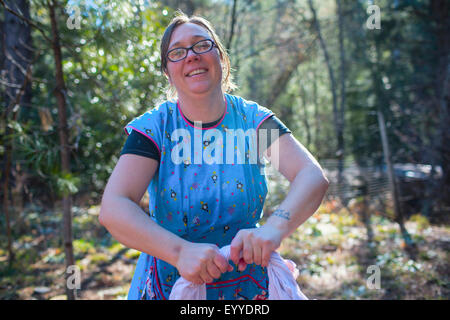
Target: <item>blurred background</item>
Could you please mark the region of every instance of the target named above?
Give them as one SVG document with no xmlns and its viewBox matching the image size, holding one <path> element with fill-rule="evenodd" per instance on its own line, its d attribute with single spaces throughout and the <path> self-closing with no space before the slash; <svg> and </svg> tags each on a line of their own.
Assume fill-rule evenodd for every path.
<svg viewBox="0 0 450 320">
<path fill-rule="evenodd" d="M 126 138 L 123 129 L 125 123 L 164 101 L 167 83 L 160 71 L 159 40 L 176 10 L 203 16 L 211 21 L 230 54 L 234 79 L 239 87 L 234 93 L 271 109 L 290 129 L 298 140 L 318 159 L 331 183 L 327 195 L 318 211 L 281 245 L 279 252 L 297 263 L 300 270 L 298 283 L 308 297 L 318 299 L 449 299 L 450 130 L 449 59 L 450 2 L 445 0 L 320 0 L 252 0 L 124 1 L 0 0 L 0 68 L 1 134 L 0 299 L 125 299 L 139 252 L 120 245 L 98 222 L 99 207 L 103 190 Z M 263 213 L 268 216 L 286 196 L 289 186 L 287 180 L 269 168 L 269 192 Z M 145 195 L 141 206 L 147 211 Z"/>
</svg>

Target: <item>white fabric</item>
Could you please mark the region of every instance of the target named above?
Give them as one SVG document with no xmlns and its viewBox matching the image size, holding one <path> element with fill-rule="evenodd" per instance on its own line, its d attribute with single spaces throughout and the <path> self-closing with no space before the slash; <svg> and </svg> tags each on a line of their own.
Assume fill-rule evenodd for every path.
<svg viewBox="0 0 450 320">
<path fill-rule="evenodd" d="M 296 281 L 299 273 L 295 263 L 293 261 L 284 259 L 276 252 L 272 252 L 271 258 L 267 267 L 269 280 L 269 300 L 309 300 L 301 291 Z M 169 297 L 170 300 L 206 300 L 206 284 L 198 285 L 194 284 L 181 277 L 175 282 Z M 221 248 L 220 251 L 227 261 L 230 260 L 230 245 Z"/>
</svg>

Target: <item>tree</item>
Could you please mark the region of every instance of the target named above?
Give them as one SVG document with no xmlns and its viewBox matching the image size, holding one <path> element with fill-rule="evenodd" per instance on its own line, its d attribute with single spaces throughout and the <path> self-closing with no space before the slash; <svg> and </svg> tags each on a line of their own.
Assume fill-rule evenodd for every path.
<svg viewBox="0 0 450 320">
<path fill-rule="evenodd" d="M 59 124 L 58 129 L 60 145 L 61 169 L 62 176 L 66 177 L 71 175 L 70 160 L 70 151 L 69 138 L 67 119 L 66 101 L 65 97 L 66 91 L 62 66 L 62 56 L 59 31 L 54 9 L 58 7 L 58 2 L 54 0 L 48 2 L 48 8 L 50 16 L 52 39 L 52 45 L 55 67 L 55 85 L 54 93 L 57 99 Z M 66 259 L 66 267 L 68 268 L 75 265 L 72 240 L 72 202 L 69 190 L 63 190 L 62 200 L 63 206 L 63 234 L 64 248 Z M 73 300 L 76 298 L 75 289 L 66 285 L 66 293 L 69 300 Z M 66 272 L 67 278 L 69 276 Z"/>
<path fill-rule="evenodd" d="M 346 100 L 346 67 L 344 41 L 344 17 L 342 0 L 336 0 L 337 7 L 338 25 L 339 50 L 340 60 L 340 102 L 338 114 L 337 124 L 337 153 L 339 162 L 338 167 L 338 183 L 341 184 L 342 182 L 342 176 L 344 161 L 345 153 L 345 142 L 344 138 L 345 122 Z"/>
<path fill-rule="evenodd" d="M 12 250 L 12 243 L 10 211 L 10 205 L 9 201 L 11 186 L 11 173 L 13 165 L 14 140 L 10 122 L 16 121 L 20 111 L 24 105 L 29 105 L 31 100 L 31 74 L 32 54 L 30 26 L 12 12 L 18 12 L 27 19 L 29 19 L 29 6 L 26 0 L 18 1 L 7 1 L 1 4 L 8 6 L 11 11 L 4 9 L 4 23 L 2 29 L 2 36 L 4 40 L 2 48 L 2 76 L 1 83 L 4 90 L 2 94 L 3 99 L 2 114 L 2 123 L 4 154 L 4 163 L 2 175 L 3 197 L 3 210 L 5 215 L 8 241 L 9 264 L 11 265 L 14 259 L 14 254 Z"/>
</svg>

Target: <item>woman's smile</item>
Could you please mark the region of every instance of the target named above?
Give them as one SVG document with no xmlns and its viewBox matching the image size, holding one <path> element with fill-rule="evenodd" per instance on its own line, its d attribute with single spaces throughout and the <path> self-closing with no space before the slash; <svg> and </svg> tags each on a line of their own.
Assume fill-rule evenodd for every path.
<svg viewBox="0 0 450 320">
<path fill-rule="evenodd" d="M 202 75 L 204 75 L 208 70 L 204 68 L 200 68 L 196 69 L 186 74 L 188 75 L 185 76 L 192 78 L 192 77 L 196 77 Z"/>
</svg>

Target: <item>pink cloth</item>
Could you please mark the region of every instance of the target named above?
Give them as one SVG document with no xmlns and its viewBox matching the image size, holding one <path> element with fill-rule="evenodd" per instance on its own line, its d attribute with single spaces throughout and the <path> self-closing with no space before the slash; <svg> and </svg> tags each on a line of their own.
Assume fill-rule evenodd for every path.
<svg viewBox="0 0 450 320">
<path fill-rule="evenodd" d="M 269 280 L 269 300 L 309 300 L 301 291 L 296 281 L 299 274 L 296 264 L 292 261 L 283 259 L 277 252 L 273 252 L 267 268 Z M 169 300 L 206 300 L 206 284 L 198 285 L 194 284 L 185 279 L 180 277 L 175 283 L 170 294 Z M 227 261 L 230 259 L 230 245 L 221 248 L 220 251 Z"/>
</svg>

